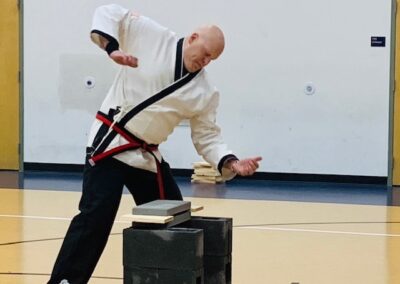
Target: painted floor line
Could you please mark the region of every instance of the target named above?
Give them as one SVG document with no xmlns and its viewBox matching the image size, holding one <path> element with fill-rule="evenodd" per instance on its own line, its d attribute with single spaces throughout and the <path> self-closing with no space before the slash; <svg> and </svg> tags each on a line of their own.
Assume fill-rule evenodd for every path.
<svg viewBox="0 0 400 284">
<path fill-rule="evenodd" d="M 1 215 L 0 213 L 0 218 L 16 218 L 27 219 L 46 220 L 54 220 L 71 221 L 72 219 L 73 218 L 61 217 L 57 217 L 39 216 L 21 215 Z M 126 221 L 114 221 L 114 223 L 130 223 L 132 222 Z"/>
<path fill-rule="evenodd" d="M 243 229 L 263 230 L 278 231 L 299 232 L 321 233 L 332 234 L 342 234 L 349 235 L 370 236 L 374 236 L 393 237 L 400 237 L 400 234 L 391 234 L 377 233 L 359 232 L 339 231 L 322 230 L 302 229 L 287 228 L 267 227 L 261 227 L 259 226 L 255 227 L 251 227 L 245 226 L 247 227 L 236 227 L 234 228 Z"/>
<path fill-rule="evenodd" d="M 400 237 L 400 234 L 390 234 L 378 233 L 358 232 L 342 231 L 320 230 L 307 229 L 295 228 L 287 228 L 271 227 L 253 226 L 255 227 L 247 226 L 242 227 L 238 226 L 234 229 L 242 229 L 263 230 L 276 231 L 299 232 L 319 233 L 334 234 L 354 235 L 365 236 L 370 236 L 393 237 Z M 21 218 L 26 219 L 49 220 L 56 220 L 71 221 L 73 218 L 59 217 L 38 216 L 22 215 L 0 215 L 0 217 L 7 218 Z M 113 223 L 120 223 L 124 224 L 131 223 L 130 221 L 116 221 Z"/>
<path fill-rule="evenodd" d="M 0 219 L 1 217 L 8 218 L 14 218 L 31 219 L 48 220 L 64 220 L 69 221 L 73 219 L 71 218 L 61 217 L 57 217 L 39 216 L 21 215 L 0 215 Z"/>
</svg>

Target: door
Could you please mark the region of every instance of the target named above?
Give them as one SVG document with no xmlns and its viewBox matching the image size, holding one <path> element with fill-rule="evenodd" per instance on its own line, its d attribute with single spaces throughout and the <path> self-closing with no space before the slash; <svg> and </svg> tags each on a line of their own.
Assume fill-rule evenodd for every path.
<svg viewBox="0 0 400 284">
<path fill-rule="evenodd" d="M 393 165 L 392 180 L 392 184 L 399 186 L 400 184 L 400 123 L 400 20 L 399 13 L 396 13 L 396 39 L 395 62 L 395 82 L 396 82 L 395 86 L 394 107 L 394 120 L 393 125 L 394 129 L 393 140 Z"/>
<path fill-rule="evenodd" d="M 0 33 L 1 37 L 0 44 L 0 115 L 0 170 L 18 170 L 19 168 L 20 120 L 19 107 L 20 103 L 19 96 L 19 9 L 17 0 L 1 0 L 0 9 Z"/>
<path fill-rule="evenodd" d="M 394 123 L 393 125 L 394 129 L 393 142 L 393 157 L 394 159 L 393 164 L 392 181 L 393 185 L 400 185 L 400 124 L 400 18 L 399 13 L 396 13 L 396 35 L 395 66 L 395 82 L 396 82 L 395 86 L 394 109 Z"/>
</svg>

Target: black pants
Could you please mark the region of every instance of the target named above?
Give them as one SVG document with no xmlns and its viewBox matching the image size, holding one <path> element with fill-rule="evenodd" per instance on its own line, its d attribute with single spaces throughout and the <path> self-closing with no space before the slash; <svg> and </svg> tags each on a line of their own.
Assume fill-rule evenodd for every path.
<svg viewBox="0 0 400 284">
<path fill-rule="evenodd" d="M 71 284 L 87 284 L 102 253 L 106 244 L 119 206 L 124 185 L 129 189 L 137 206 L 160 198 L 156 174 L 151 172 L 131 167 L 113 158 L 108 158 L 91 167 L 86 160 L 84 172 L 82 196 L 79 205 L 80 213 L 74 217 L 68 230 L 53 269 L 49 284 L 58 284 L 64 279 Z M 168 164 L 164 160 L 161 165 L 166 199 L 177 200 L 182 200 L 182 195 L 172 175 Z"/>
</svg>

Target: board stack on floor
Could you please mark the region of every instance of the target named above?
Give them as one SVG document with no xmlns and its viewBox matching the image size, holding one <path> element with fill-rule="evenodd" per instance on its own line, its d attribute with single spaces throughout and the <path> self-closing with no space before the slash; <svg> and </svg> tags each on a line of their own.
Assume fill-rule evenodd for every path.
<svg viewBox="0 0 400 284">
<path fill-rule="evenodd" d="M 194 172 L 191 177 L 192 184 L 193 183 L 209 183 L 213 184 L 217 183 L 221 183 L 223 182 L 222 178 L 220 174 L 217 170 L 213 169 L 211 165 L 209 163 L 205 162 L 197 162 L 193 163 Z"/>
<path fill-rule="evenodd" d="M 191 217 L 191 210 L 195 210 L 188 201 L 158 200 L 135 207 L 132 215 L 124 215 L 132 221 L 132 227 L 123 230 L 123 250 L 124 284 L 139 284 L 144 283 L 167 284 L 178 284 L 182 283 L 193 284 L 224 284 L 231 283 L 232 222 L 232 218 L 204 217 Z"/>
</svg>

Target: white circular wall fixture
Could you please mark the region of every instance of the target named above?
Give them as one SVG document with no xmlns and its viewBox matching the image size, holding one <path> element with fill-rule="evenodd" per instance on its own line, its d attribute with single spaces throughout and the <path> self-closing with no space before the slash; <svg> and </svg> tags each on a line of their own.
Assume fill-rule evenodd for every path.
<svg viewBox="0 0 400 284">
<path fill-rule="evenodd" d="M 308 82 L 307 84 L 306 82 L 304 89 L 304 93 L 307 95 L 312 95 L 314 94 L 316 89 L 314 84 L 312 82 Z"/>
<path fill-rule="evenodd" d="M 96 81 L 95 83 L 95 78 L 91 76 L 87 76 L 84 81 L 85 82 L 85 86 L 87 89 L 91 89 L 94 88 Z"/>
</svg>

